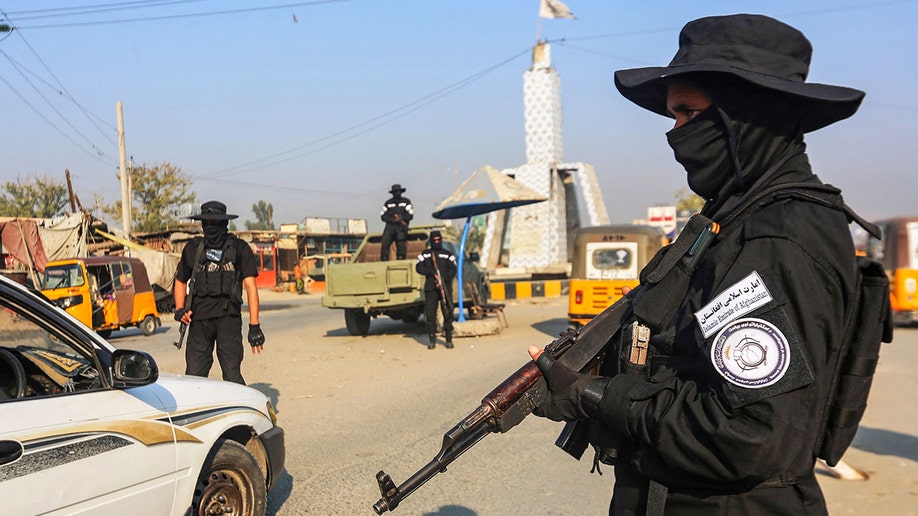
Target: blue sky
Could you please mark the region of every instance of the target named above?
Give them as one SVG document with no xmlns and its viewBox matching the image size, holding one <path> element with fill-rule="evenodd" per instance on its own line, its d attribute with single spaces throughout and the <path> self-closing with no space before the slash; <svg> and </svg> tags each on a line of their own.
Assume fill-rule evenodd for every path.
<svg viewBox="0 0 918 516">
<path fill-rule="evenodd" d="M 417 222 L 430 222 L 432 210 L 480 165 L 510 168 L 524 163 L 522 76 L 531 64 L 531 49 L 539 35 L 551 43 L 553 67 L 560 73 L 564 116 L 564 158 L 594 164 L 612 221 L 627 222 L 646 215 L 647 206 L 671 203 L 686 179 L 664 138 L 672 123 L 623 100 L 612 85 L 613 70 L 667 64 L 676 50 L 678 31 L 689 20 L 709 15 L 751 11 L 776 17 L 802 30 L 815 46 L 809 81 L 865 89 L 867 97 L 856 116 L 807 136 L 810 156 L 819 177 L 844 189 L 846 201 L 865 217 L 876 218 L 917 213 L 918 175 L 913 164 L 918 132 L 918 102 L 914 93 L 918 46 L 912 25 L 918 16 L 918 0 L 863 2 L 856 0 L 674 2 L 567 0 L 577 19 L 538 20 L 538 0 L 368 0 L 297 2 L 293 0 L 47 0 L 0 0 L 1 16 L 20 30 L 0 35 L 0 181 L 39 175 L 63 179 L 69 168 L 78 197 L 87 206 L 97 194 L 111 202 L 119 197 L 116 103 L 123 102 L 127 154 L 137 163 L 171 162 L 192 177 L 199 200 L 222 199 L 243 220 L 255 220 L 250 207 L 260 199 L 275 205 L 275 223 L 296 222 L 311 216 L 369 219 L 371 229 L 379 229 L 379 210 L 392 183 L 401 183 L 416 206 Z M 94 14 L 76 15 L 77 7 L 99 7 Z"/>
</svg>

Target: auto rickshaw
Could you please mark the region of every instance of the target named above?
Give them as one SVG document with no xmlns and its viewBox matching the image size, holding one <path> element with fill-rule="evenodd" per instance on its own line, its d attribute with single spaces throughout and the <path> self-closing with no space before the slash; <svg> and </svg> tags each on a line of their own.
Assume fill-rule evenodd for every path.
<svg viewBox="0 0 918 516">
<path fill-rule="evenodd" d="M 583 325 L 622 297 L 626 288 L 632 288 L 639 284 L 639 273 L 658 250 L 669 242 L 663 230 L 657 227 L 642 225 L 606 225 L 579 229 L 574 244 L 569 295 L 569 326 L 575 328 Z"/>
<path fill-rule="evenodd" d="M 65 259 L 48 262 L 43 275 L 42 293 L 51 300 L 103 337 L 108 338 L 115 329 L 134 326 L 139 327 L 144 335 L 152 335 L 161 322 L 157 309 L 153 290 L 144 265 L 139 259 L 119 256 L 98 256 L 92 257 Z"/>
<path fill-rule="evenodd" d="M 904 216 L 874 222 L 881 228 L 882 236 L 880 240 L 869 236 L 866 249 L 866 255 L 879 261 L 883 264 L 890 281 L 890 299 L 894 323 L 898 325 L 908 325 L 918 323 L 918 216 Z"/>
</svg>

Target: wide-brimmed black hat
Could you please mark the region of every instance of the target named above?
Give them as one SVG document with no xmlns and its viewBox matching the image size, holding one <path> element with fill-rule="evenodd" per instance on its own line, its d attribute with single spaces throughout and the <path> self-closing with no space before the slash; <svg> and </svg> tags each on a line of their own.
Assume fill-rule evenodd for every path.
<svg viewBox="0 0 918 516">
<path fill-rule="evenodd" d="M 615 72 L 615 85 L 623 96 L 645 109 L 672 118 L 666 109 L 666 87 L 670 78 L 688 73 L 713 72 L 733 75 L 760 87 L 797 97 L 803 105 L 801 125 L 804 132 L 810 132 L 851 116 L 856 112 L 865 94 L 859 90 L 845 87 L 806 82 L 812 53 L 812 45 L 800 31 L 777 20 L 762 15 L 738 14 L 736 15 L 707 17 L 688 22 L 679 34 L 679 51 L 668 66 L 620 70 Z"/>
<path fill-rule="evenodd" d="M 393 184 L 389 192 L 390 193 L 394 194 L 398 193 L 402 193 L 406 191 L 406 189 L 399 184 Z"/>
<path fill-rule="evenodd" d="M 227 210 L 226 205 L 218 201 L 209 201 L 202 204 L 200 214 L 193 215 L 188 217 L 195 220 L 208 221 L 221 220 L 219 221 L 235 219 L 239 215 L 229 214 L 226 213 Z"/>
</svg>

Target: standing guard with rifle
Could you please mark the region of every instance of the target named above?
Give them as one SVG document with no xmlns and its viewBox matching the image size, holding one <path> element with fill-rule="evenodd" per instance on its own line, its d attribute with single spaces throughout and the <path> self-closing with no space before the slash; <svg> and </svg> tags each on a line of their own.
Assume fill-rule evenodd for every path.
<svg viewBox="0 0 918 516">
<path fill-rule="evenodd" d="M 640 274 L 640 285 L 579 330 L 570 330 L 544 349 L 529 347 L 532 360 L 485 397 L 481 406 L 445 434 L 439 455 L 398 487 L 382 470 L 376 475 L 382 497 L 373 507 L 378 514 L 390 510 L 490 432 L 506 432 L 530 413 L 567 423 L 556 444 L 578 459 L 590 445 L 594 451 L 593 468 L 613 464 L 615 480 L 610 515 L 827 514 L 826 504 L 813 470 L 817 457 L 834 466 L 851 443 L 864 410 L 881 343 L 892 339 L 887 276 L 878 262 L 856 255 L 848 223 L 855 222 L 879 239 L 879 228 L 856 215 L 845 203 L 837 189 L 820 181 L 810 168 L 803 135 L 854 115 L 865 93 L 855 89 L 805 82 L 813 47 L 802 32 L 766 16 L 743 14 L 703 18 L 686 24 L 680 35 L 678 52 L 669 66 L 617 71 L 616 88 L 639 107 L 676 119 L 666 138 L 685 170 L 690 188 L 707 201 L 674 242 L 657 253 Z"/>
<path fill-rule="evenodd" d="M 381 219 L 385 224 L 381 242 L 380 261 L 389 261 L 391 243 L 395 242 L 396 252 L 396 259 L 402 260 L 407 258 L 407 243 L 409 224 L 413 217 L 413 206 L 410 200 L 401 195 L 407 190 L 399 184 L 393 184 L 390 190 L 392 197 L 383 204 L 381 215 Z"/>
<path fill-rule="evenodd" d="M 443 327 L 446 339 L 445 347 L 449 349 L 453 348 L 452 335 L 453 308 L 452 303 L 452 283 L 457 271 L 457 260 L 454 254 L 442 246 L 442 236 L 440 231 L 435 230 L 430 232 L 429 241 L 430 247 L 419 254 L 416 265 L 416 271 L 426 276 L 424 288 L 425 302 L 425 308 L 424 315 L 429 337 L 428 349 L 434 349 L 436 345 L 437 323 L 437 310 L 439 306 L 443 317 Z"/>
<path fill-rule="evenodd" d="M 228 221 L 238 216 L 226 213 L 226 205 L 217 201 L 209 201 L 202 204 L 200 214 L 190 218 L 202 221 L 203 237 L 196 237 L 186 245 L 176 271 L 173 293 L 176 308 L 175 319 L 181 323 L 180 338 L 176 345 L 180 350 L 186 330 L 189 336 L 185 353 L 186 363 L 185 374 L 207 377 L 212 366 L 214 349 L 221 368 L 223 380 L 245 385 L 240 366 L 244 356 L 242 340 L 242 290 L 245 289 L 249 315 L 248 341 L 253 354 L 261 353 L 266 338 L 259 325 L 259 301 L 256 281 L 257 267 L 253 251 L 248 243 L 237 238 L 228 232 Z M 194 300 L 193 311 L 190 300 Z"/>
</svg>

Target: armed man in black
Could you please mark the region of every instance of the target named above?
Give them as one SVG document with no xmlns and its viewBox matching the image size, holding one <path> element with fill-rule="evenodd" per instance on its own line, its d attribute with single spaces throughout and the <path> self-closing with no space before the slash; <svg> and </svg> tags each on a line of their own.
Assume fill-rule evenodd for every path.
<svg viewBox="0 0 918 516">
<path fill-rule="evenodd" d="M 389 261 L 391 243 L 395 241 L 396 251 L 396 259 L 402 260 L 407 258 L 407 240 L 409 224 L 413 217 L 413 207 L 410 200 L 401 195 L 407 190 L 399 184 L 393 184 L 390 190 L 392 197 L 383 204 L 381 215 L 381 219 L 385 224 L 381 242 L 380 261 Z"/>
<path fill-rule="evenodd" d="M 424 315 L 429 337 L 428 349 L 434 349 L 436 345 L 437 323 L 437 311 L 439 306 L 443 316 L 443 327 L 446 341 L 445 348 L 453 348 L 452 335 L 453 308 L 452 303 L 452 282 L 457 272 L 457 260 L 454 254 L 442 246 L 442 234 L 435 230 L 430 232 L 429 241 L 429 248 L 423 251 L 417 258 L 416 271 L 426 276 L 424 288 L 425 302 L 425 308 Z"/>
<path fill-rule="evenodd" d="M 207 377 L 213 363 L 214 347 L 221 367 L 223 380 L 246 385 L 240 370 L 243 357 L 241 306 L 243 302 L 241 289 L 245 288 L 249 315 L 248 341 L 254 354 L 261 353 L 265 338 L 259 323 L 259 300 L 256 283 L 257 267 L 254 254 L 247 243 L 228 233 L 228 221 L 238 216 L 226 213 L 226 205 L 217 201 L 208 201 L 201 205 L 201 213 L 190 218 L 201 221 L 204 236 L 195 238 L 185 246 L 176 272 L 174 289 L 175 319 L 188 326 L 185 374 Z"/>
<path fill-rule="evenodd" d="M 813 48 L 801 32 L 774 19 L 754 14 L 703 18 L 686 24 L 679 37 L 679 50 L 669 66 L 617 71 L 614 82 L 624 97 L 646 110 L 675 119 L 674 129 L 665 134 L 677 160 L 686 170 L 689 187 L 707 201 L 700 214 L 720 225 L 720 233 L 680 292 L 661 298 L 650 285 L 658 269 L 675 267 L 664 248 L 641 274 L 643 284 L 630 295 L 633 309 L 624 326 L 641 331 L 612 335 L 600 376 L 576 373 L 534 346 L 529 350 L 550 387 L 549 397 L 534 413 L 554 420 L 587 421 L 598 461 L 614 465 L 615 486 L 609 514 L 827 514 L 825 502 L 813 469 L 824 433 L 823 424 L 846 323 L 855 301 L 858 265 L 845 211 L 813 200 L 804 192 L 831 189 L 839 207 L 842 197 L 813 174 L 805 149 L 804 134 L 852 116 L 865 94 L 855 89 L 805 82 Z M 643 341 L 650 343 L 646 356 L 623 351 Z"/>
</svg>

